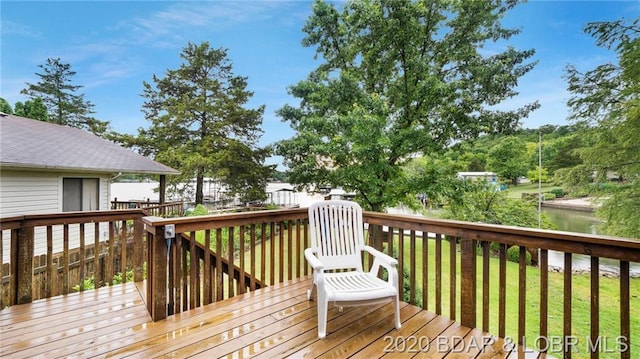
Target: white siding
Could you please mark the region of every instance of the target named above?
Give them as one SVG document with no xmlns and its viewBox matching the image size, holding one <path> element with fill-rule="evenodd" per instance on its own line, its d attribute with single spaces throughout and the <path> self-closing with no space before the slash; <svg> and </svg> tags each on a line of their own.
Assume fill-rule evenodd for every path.
<svg viewBox="0 0 640 359">
<path fill-rule="evenodd" d="M 22 215 L 37 214 L 58 213 L 62 211 L 63 178 L 67 177 L 82 178 L 99 178 L 99 210 L 110 210 L 109 175 L 105 174 L 95 174 L 23 171 L 4 170 L 0 170 L 0 218 Z M 35 255 L 46 254 L 46 231 L 43 227 L 35 230 Z M 53 231 L 54 243 L 53 252 L 62 252 L 62 226 L 56 226 Z M 70 249 L 79 247 L 79 225 L 71 225 L 70 230 Z M 6 230 L 3 234 L 3 262 L 7 262 L 10 251 L 10 233 Z M 93 243 L 94 233 L 94 228 L 93 224 L 87 224 L 85 230 L 87 243 Z M 100 224 L 100 240 L 104 240 L 108 231 L 107 224 Z"/>
</svg>

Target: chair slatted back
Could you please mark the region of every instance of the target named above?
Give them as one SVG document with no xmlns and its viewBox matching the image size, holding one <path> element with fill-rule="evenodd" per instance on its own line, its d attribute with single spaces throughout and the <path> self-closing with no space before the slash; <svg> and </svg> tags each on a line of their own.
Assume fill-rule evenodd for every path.
<svg viewBox="0 0 640 359">
<path fill-rule="evenodd" d="M 323 262 L 325 270 L 342 269 L 354 269 L 362 271 L 361 252 L 364 242 L 362 211 L 361 207 L 355 202 L 336 200 L 320 201 L 313 204 L 308 208 L 311 245 L 316 250 L 318 258 Z"/>
</svg>

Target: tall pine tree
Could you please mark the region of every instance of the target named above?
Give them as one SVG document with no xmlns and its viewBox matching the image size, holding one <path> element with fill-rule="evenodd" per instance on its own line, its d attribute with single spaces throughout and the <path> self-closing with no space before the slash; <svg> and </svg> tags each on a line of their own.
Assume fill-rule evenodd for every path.
<svg viewBox="0 0 640 359">
<path fill-rule="evenodd" d="M 108 122 L 99 120 L 91 116 L 95 113 L 93 103 L 85 99 L 84 94 L 76 93 L 84 86 L 72 84 L 73 77 L 77 74 L 71 68 L 71 64 L 66 64 L 61 62 L 60 58 L 49 58 L 44 65 L 38 65 L 42 69 L 42 73 L 35 73 L 41 80 L 34 84 L 30 83 L 26 83 L 27 87 L 21 91 L 21 94 L 28 95 L 34 102 L 38 97 L 43 101 L 48 110 L 47 121 L 58 124 L 82 129 L 101 136 L 105 134 L 108 126 Z"/>
<path fill-rule="evenodd" d="M 264 106 L 253 109 L 245 108 L 253 93 L 247 90 L 247 78 L 235 75 L 232 70 L 232 64 L 227 55 L 227 50 L 222 48 L 214 49 L 206 42 L 199 45 L 189 43 L 180 54 L 183 62 L 177 70 L 167 70 L 164 77 L 153 76 L 153 84 L 144 82 L 144 96 L 143 112 L 151 124 L 149 129 L 140 129 L 138 146 L 157 160 L 181 171 L 181 176 L 174 176 L 169 180 L 174 184 L 187 183 L 196 178 L 195 203 L 203 203 L 203 178 L 212 177 L 226 184 L 232 193 L 240 193 L 243 200 L 263 199 L 266 182 L 272 168 L 262 165 L 268 153 L 267 149 L 258 147 Z"/>
</svg>

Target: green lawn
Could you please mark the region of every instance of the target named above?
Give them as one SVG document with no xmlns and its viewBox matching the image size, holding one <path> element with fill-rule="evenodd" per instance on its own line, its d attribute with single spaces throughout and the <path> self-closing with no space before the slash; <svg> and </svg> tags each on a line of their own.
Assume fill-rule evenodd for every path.
<svg viewBox="0 0 640 359">
<path fill-rule="evenodd" d="M 522 193 L 538 193 L 538 183 L 528 183 L 526 184 L 520 184 L 516 186 L 509 185 L 507 192 L 509 198 L 521 198 Z M 543 193 L 549 191 L 550 189 L 558 187 L 549 183 L 541 183 L 541 190 Z"/>
</svg>

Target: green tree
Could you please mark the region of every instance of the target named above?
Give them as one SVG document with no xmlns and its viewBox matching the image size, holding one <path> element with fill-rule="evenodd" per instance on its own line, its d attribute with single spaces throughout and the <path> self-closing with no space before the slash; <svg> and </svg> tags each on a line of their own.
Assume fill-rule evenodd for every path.
<svg viewBox="0 0 640 359">
<path fill-rule="evenodd" d="M 615 51 L 617 56 L 617 63 L 606 63 L 586 72 L 581 72 L 573 66 L 568 66 L 566 70 L 568 88 L 572 95 L 568 103 L 572 111 L 570 118 L 579 125 L 589 128 L 585 132 L 591 144 L 580 152 L 584 163 L 589 165 L 600 181 L 605 181 L 608 173 L 615 173 L 624 180 L 621 186 L 610 186 L 603 193 L 604 204 L 598 214 L 605 219 L 605 228 L 609 233 L 640 239 L 640 140 L 640 70 L 640 17 L 634 20 L 621 20 L 610 22 L 595 22 L 587 24 L 584 31 L 594 37 L 598 46 Z"/>
<path fill-rule="evenodd" d="M 182 175 L 171 177 L 171 184 L 187 183 L 196 178 L 195 200 L 197 204 L 203 203 L 203 180 L 205 176 L 219 179 L 229 187 L 231 193 L 241 193 L 245 201 L 265 198 L 264 188 L 272 168 L 262 164 L 269 153 L 268 149 L 258 147 L 264 106 L 254 109 L 244 108 L 253 94 L 247 90 L 247 78 L 233 74 L 231 61 L 227 58 L 227 49 L 213 49 L 205 42 L 199 45 L 189 43 L 180 54 L 183 62 L 178 69 L 166 71 L 165 77 L 153 76 L 153 84 L 145 82 L 143 96 L 145 100 L 143 107 L 146 119 L 152 123 L 148 130 L 140 129 L 138 138 L 129 144 L 140 147 L 157 160 L 180 170 Z"/>
<path fill-rule="evenodd" d="M 48 122 L 48 110 L 42 99 L 37 97 L 32 100 L 27 100 L 24 104 L 21 102 L 16 102 L 15 107 L 14 113 L 19 116 L 38 120 Z"/>
<path fill-rule="evenodd" d="M 41 79 L 36 84 L 26 83 L 27 87 L 21 91 L 21 94 L 28 95 L 34 102 L 39 97 L 46 106 L 48 110 L 48 121 L 54 123 L 82 129 L 93 133 L 97 135 L 104 135 L 107 130 L 108 122 L 98 120 L 90 115 L 95 113 L 93 104 L 84 98 L 84 94 L 76 94 L 83 86 L 72 84 L 72 79 L 76 72 L 71 70 L 71 65 L 62 63 L 59 58 L 49 58 L 44 65 L 39 65 L 43 72 L 35 74 Z M 25 103 L 25 112 L 27 107 Z"/>
<path fill-rule="evenodd" d="M 495 187 L 484 181 L 470 181 L 466 180 L 456 186 L 458 195 L 450 197 L 441 214 L 442 218 L 502 225 L 510 225 L 531 228 L 538 228 L 538 221 L 537 202 L 525 201 L 518 199 L 509 198 L 505 191 L 497 191 Z M 541 215 L 540 228 L 553 229 L 554 227 L 545 216 Z"/>
<path fill-rule="evenodd" d="M 0 112 L 8 114 L 13 114 L 13 110 L 10 104 L 4 98 L 0 97 Z"/>
<path fill-rule="evenodd" d="M 496 172 L 499 176 L 510 180 L 513 185 L 517 185 L 519 177 L 526 175 L 528 168 L 528 162 L 529 158 L 526 145 L 516 136 L 509 136 L 504 138 L 494 147 L 490 150 L 488 155 L 487 166 L 489 170 Z"/>
<path fill-rule="evenodd" d="M 537 107 L 537 102 L 511 111 L 498 111 L 493 106 L 517 94 L 514 90 L 518 78 L 533 68 L 534 63 L 525 63 L 533 54 L 533 50 L 519 51 L 510 46 L 505 51 L 486 56 L 482 48 L 494 42 L 507 40 L 519 31 L 502 27 L 499 20 L 517 3 L 513 1 L 437 1 L 373 0 L 347 2 L 341 12 L 332 4 L 319 0 L 313 4 L 313 12 L 302 30 L 307 34 L 302 45 L 316 48 L 317 56 L 324 60 L 308 77 L 290 88 L 290 93 L 300 100 L 298 108 L 287 104 L 276 113 L 296 131 L 295 137 L 277 143 L 277 150 L 290 170 L 290 181 L 300 186 L 340 186 L 356 193 L 356 199 L 364 208 L 379 211 L 398 204 L 411 190 L 401 168 L 416 154 L 428 155 L 445 149 L 452 141 L 477 137 L 481 134 L 510 132 L 518 126 L 519 119 Z"/>
</svg>

